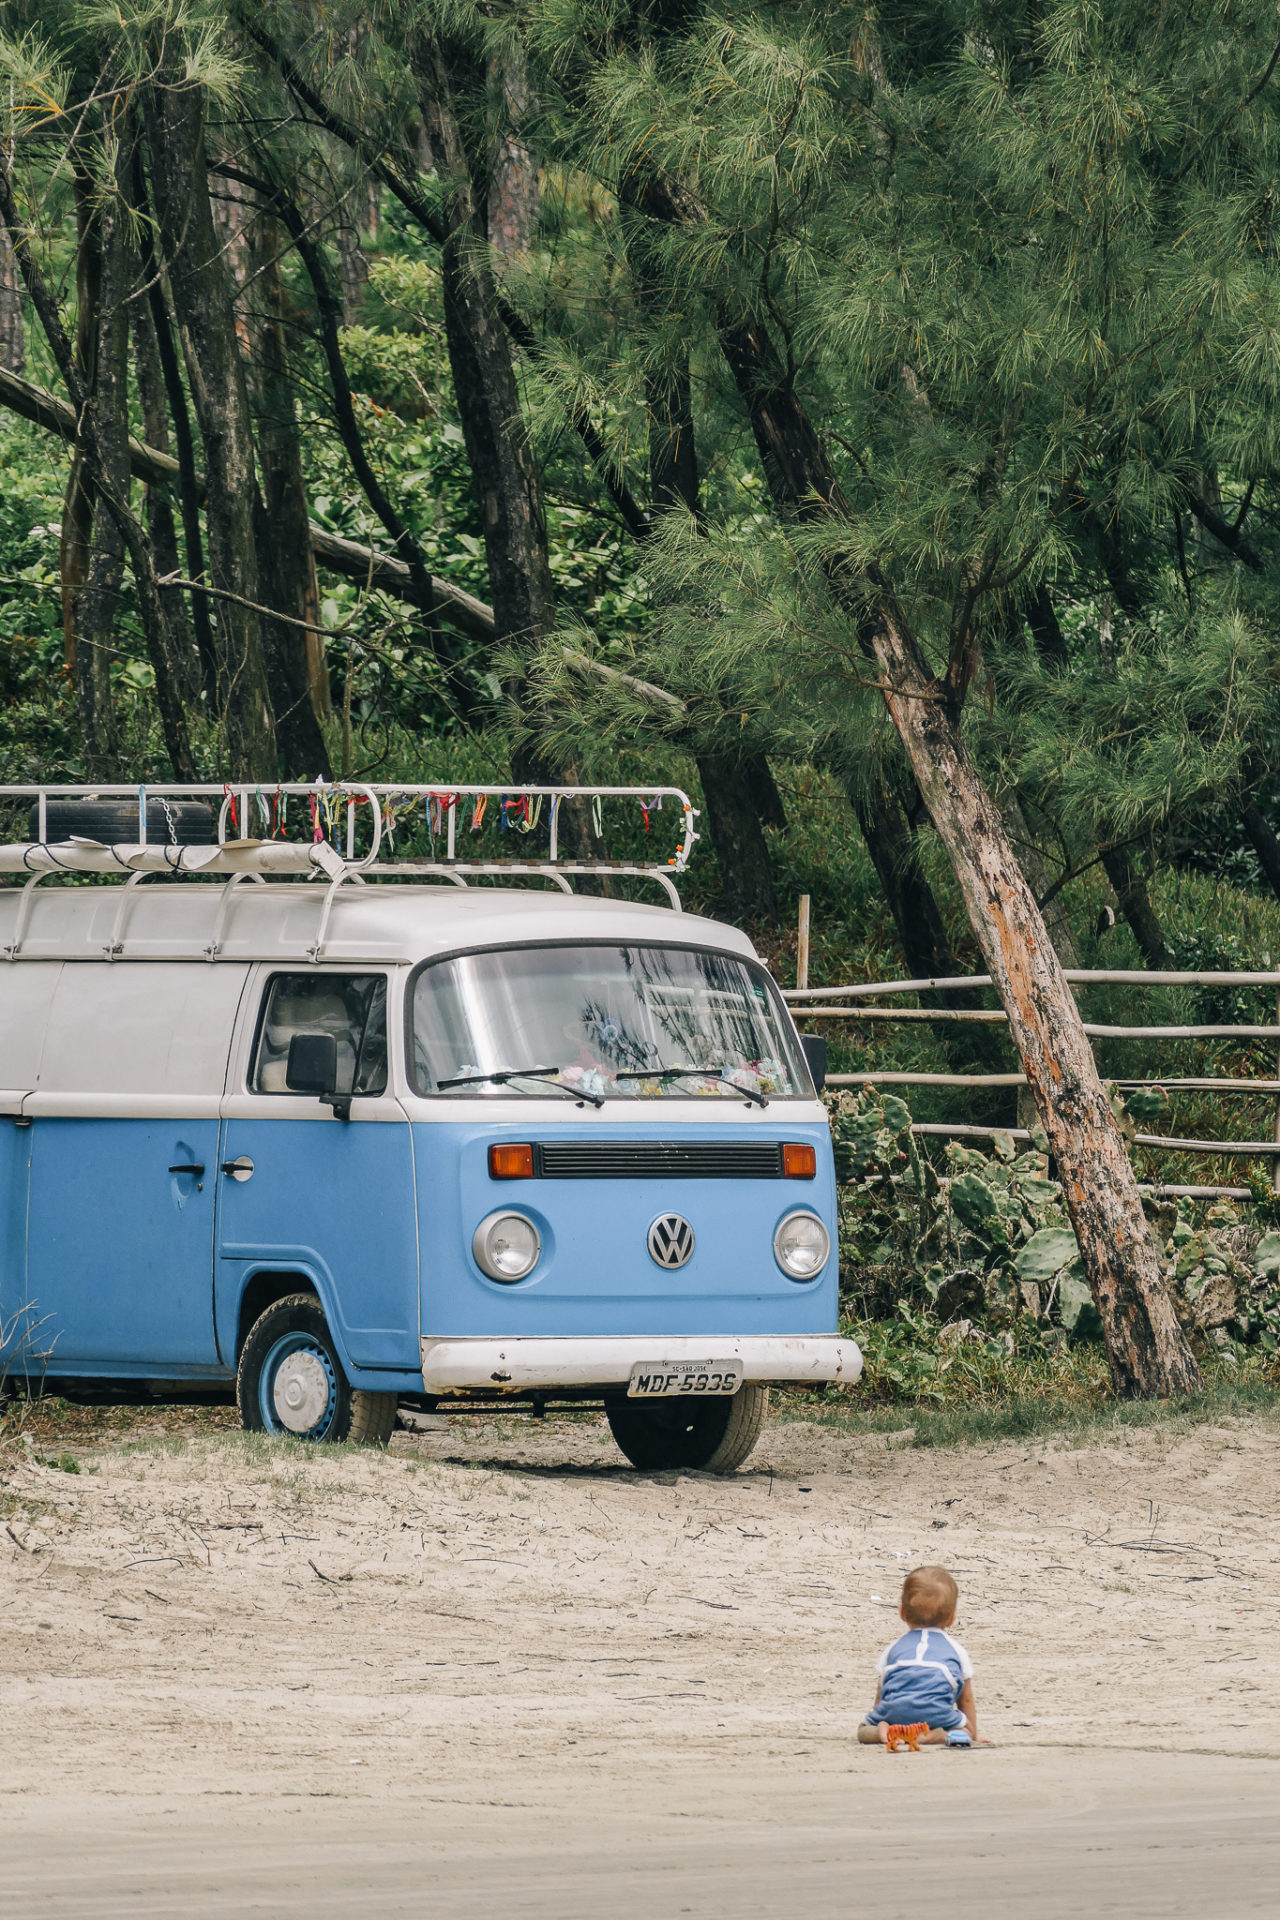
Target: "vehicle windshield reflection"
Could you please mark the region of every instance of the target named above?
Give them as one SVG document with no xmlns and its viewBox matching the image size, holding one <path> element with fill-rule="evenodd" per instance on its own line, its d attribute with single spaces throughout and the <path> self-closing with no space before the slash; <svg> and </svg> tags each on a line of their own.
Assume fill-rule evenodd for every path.
<svg viewBox="0 0 1280 1920">
<path fill-rule="evenodd" d="M 724 1099 L 812 1098 L 807 1068 L 763 969 L 723 952 L 652 946 L 547 946 L 462 955 L 427 966 L 416 976 L 412 1036 L 414 1079 L 420 1091 L 445 1097 L 552 1097 L 561 1089 L 593 1100 Z M 521 1062 L 536 1062 L 537 1082 Z"/>
</svg>

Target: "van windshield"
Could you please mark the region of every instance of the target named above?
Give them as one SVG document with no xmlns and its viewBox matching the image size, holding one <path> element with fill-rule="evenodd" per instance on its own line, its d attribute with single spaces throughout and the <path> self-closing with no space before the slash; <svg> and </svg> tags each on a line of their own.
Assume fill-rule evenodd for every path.
<svg viewBox="0 0 1280 1920">
<path fill-rule="evenodd" d="M 412 1015 L 413 1070 L 418 1091 L 448 1097 L 563 1097 L 564 1090 L 594 1099 L 813 1097 L 804 1060 L 761 969 L 721 953 L 661 947 L 542 946 L 466 955 L 426 966 L 416 978 Z"/>
</svg>

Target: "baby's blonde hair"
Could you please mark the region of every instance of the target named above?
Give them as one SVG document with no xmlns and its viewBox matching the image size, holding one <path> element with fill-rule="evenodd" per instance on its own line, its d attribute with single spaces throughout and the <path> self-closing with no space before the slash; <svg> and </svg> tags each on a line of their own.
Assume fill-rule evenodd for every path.
<svg viewBox="0 0 1280 1920">
<path fill-rule="evenodd" d="M 950 1572 L 942 1566 L 924 1566 L 911 1571 L 904 1580 L 899 1610 L 906 1623 L 913 1628 L 941 1627 L 954 1618 L 958 1601 L 958 1587 Z"/>
</svg>

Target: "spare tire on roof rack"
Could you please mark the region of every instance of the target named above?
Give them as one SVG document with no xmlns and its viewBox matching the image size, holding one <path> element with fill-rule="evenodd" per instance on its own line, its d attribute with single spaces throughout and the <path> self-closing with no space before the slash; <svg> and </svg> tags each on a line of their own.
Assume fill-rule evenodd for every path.
<svg viewBox="0 0 1280 1920">
<path fill-rule="evenodd" d="M 60 844 L 77 837 L 109 844 L 137 844 L 140 840 L 138 803 L 127 799 L 98 800 L 49 798 L 46 802 L 45 844 Z M 146 839 L 149 844 L 183 846 L 215 844 L 217 838 L 214 812 L 204 802 L 148 797 L 146 804 Z M 32 804 L 29 817 L 29 837 L 34 843 L 40 839 L 38 803 Z"/>
</svg>

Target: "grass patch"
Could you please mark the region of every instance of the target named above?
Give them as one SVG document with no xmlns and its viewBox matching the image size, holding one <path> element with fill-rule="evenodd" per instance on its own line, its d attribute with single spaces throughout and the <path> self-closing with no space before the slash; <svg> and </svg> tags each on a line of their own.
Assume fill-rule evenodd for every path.
<svg viewBox="0 0 1280 1920">
<path fill-rule="evenodd" d="M 113 1457 L 124 1459 L 180 1457 L 188 1452 L 190 1444 L 190 1436 L 178 1433 L 145 1433 L 136 1438 L 117 1440 L 113 1433 L 110 1452 Z"/>
<path fill-rule="evenodd" d="M 1164 1401 L 1119 1401 L 1108 1395 L 1069 1397 L 1055 1391 L 1010 1392 L 987 1399 L 938 1402 L 901 1400 L 868 1408 L 856 1405 L 856 1389 L 846 1390 L 838 1402 L 828 1399 L 808 1404 L 790 1397 L 780 1405 L 778 1425 L 800 1420 L 852 1436 L 894 1433 L 905 1447 L 949 1447 L 1032 1440 L 1104 1440 L 1133 1431 L 1158 1428 L 1171 1435 L 1228 1418 L 1274 1421 L 1280 1416 L 1280 1393 L 1271 1379 L 1260 1369 L 1230 1377 L 1211 1377 L 1201 1393 Z"/>
</svg>

